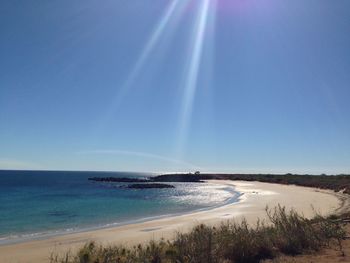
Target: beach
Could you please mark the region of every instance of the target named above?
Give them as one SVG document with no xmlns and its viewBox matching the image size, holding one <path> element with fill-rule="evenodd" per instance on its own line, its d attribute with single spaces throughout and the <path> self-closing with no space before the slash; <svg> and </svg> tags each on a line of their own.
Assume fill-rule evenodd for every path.
<svg viewBox="0 0 350 263">
<path fill-rule="evenodd" d="M 265 210 L 266 206 L 272 208 L 280 204 L 288 209 L 293 208 L 300 213 L 307 217 L 313 217 L 316 212 L 324 215 L 340 211 L 348 206 L 348 202 L 346 196 L 329 190 L 321 190 L 313 188 L 290 185 L 271 184 L 267 183 L 239 181 L 217 180 L 210 180 L 209 184 L 218 184 L 233 187 L 242 194 L 238 202 L 211 209 L 153 220 L 140 223 L 126 225 L 58 236 L 37 240 L 28 241 L 20 243 L 0 246 L 0 262 L 6 263 L 31 262 L 48 262 L 50 253 L 63 253 L 69 250 L 73 251 L 89 241 L 95 241 L 102 244 L 114 244 L 133 245 L 142 242 L 160 238 L 171 239 L 174 235 L 176 231 L 184 232 L 198 224 L 203 223 L 214 225 L 226 220 L 242 220 L 243 217 L 247 219 L 248 223 L 252 224 L 256 223 L 257 219 L 267 220 L 266 212 Z"/>
</svg>

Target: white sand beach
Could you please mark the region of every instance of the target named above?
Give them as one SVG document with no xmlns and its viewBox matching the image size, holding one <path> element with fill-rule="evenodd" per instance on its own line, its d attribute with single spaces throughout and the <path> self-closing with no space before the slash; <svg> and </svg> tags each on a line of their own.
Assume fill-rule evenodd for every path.
<svg viewBox="0 0 350 263">
<path fill-rule="evenodd" d="M 213 180 L 209 183 L 216 184 L 223 184 L 229 186 L 234 186 L 242 195 L 239 202 L 208 210 L 154 220 L 141 223 L 127 225 L 84 232 L 57 236 L 39 240 L 28 241 L 20 243 L 0 246 L 0 262 L 5 263 L 33 262 L 38 263 L 49 262 L 50 252 L 63 253 L 70 249 L 71 251 L 80 247 L 88 241 L 94 241 L 105 244 L 118 244 L 131 245 L 150 240 L 162 238 L 171 239 L 174 235 L 175 231 L 185 231 L 197 224 L 201 223 L 212 224 L 218 224 L 222 221 L 231 219 L 240 220 L 244 217 L 253 225 L 258 219 L 267 219 L 265 209 L 266 205 L 272 208 L 280 204 L 288 209 L 293 208 L 307 217 L 312 217 L 316 211 L 323 214 L 327 214 L 339 211 L 348 202 L 344 202 L 346 197 L 331 191 L 291 185 L 282 185 L 256 182 L 234 181 L 223 181 Z"/>
</svg>

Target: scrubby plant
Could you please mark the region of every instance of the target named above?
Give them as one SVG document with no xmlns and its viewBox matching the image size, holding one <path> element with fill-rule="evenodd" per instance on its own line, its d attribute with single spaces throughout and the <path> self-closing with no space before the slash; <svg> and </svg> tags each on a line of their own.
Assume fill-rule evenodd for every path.
<svg viewBox="0 0 350 263">
<path fill-rule="evenodd" d="M 279 254 L 295 255 L 311 251 L 317 251 L 332 241 L 338 242 L 340 249 L 342 240 L 345 236 L 344 228 L 338 219 L 316 215 L 311 221 L 293 210 L 288 211 L 283 207 L 279 206 L 273 209 L 266 209 L 270 222 L 265 223 L 259 221 L 253 226 L 248 225 L 247 221 L 243 220 L 239 223 L 232 221 L 223 222 L 217 227 L 209 226 L 202 224 L 195 227 L 187 233 L 176 233 L 175 238 L 170 241 L 161 240 L 157 241 L 153 240 L 145 244 L 132 247 L 116 246 L 104 246 L 91 242 L 82 247 L 73 257 L 70 252 L 61 257 L 51 254 L 50 263 L 224 263 L 232 262 L 239 263 L 257 263 L 264 259 L 273 258 Z"/>
</svg>

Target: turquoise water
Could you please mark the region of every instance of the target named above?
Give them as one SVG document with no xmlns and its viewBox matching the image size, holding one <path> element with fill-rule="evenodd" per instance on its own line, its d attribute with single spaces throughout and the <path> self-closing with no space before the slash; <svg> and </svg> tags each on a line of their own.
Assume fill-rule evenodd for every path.
<svg viewBox="0 0 350 263">
<path fill-rule="evenodd" d="M 222 205 L 228 202 L 236 201 L 240 195 L 231 188 L 220 186 L 215 186 L 204 183 L 175 183 L 176 189 L 145 189 L 141 190 L 122 188 L 123 183 L 106 183 L 87 181 L 88 177 L 102 177 L 106 176 L 123 177 L 147 177 L 153 174 L 127 173 L 117 172 L 113 173 L 101 172 L 21 171 L 0 171 L 0 243 L 7 243 L 25 239 L 63 233 L 124 224 L 201 209 L 206 209 Z"/>
</svg>

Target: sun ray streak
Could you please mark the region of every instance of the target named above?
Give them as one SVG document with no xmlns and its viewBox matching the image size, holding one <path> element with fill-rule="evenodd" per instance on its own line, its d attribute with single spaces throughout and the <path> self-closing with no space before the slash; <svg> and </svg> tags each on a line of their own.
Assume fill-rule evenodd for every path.
<svg viewBox="0 0 350 263">
<path fill-rule="evenodd" d="M 150 39 L 149 39 L 136 62 L 133 68 L 129 74 L 119 90 L 115 96 L 115 100 L 112 104 L 111 114 L 115 113 L 114 112 L 119 106 L 126 94 L 129 90 L 142 70 L 147 60 L 150 56 L 154 50 L 157 44 L 161 38 L 164 34 L 166 29 L 174 18 L 180 15 L 184 2 L 180 0 L 173 0 L 169 5 L 166 10 L 164 14 L 161 18 L 159 22 L 151 35 Z"/>
<path fill-rule="evenodd" d="M 173 0 L 167 9 L 164 15 L 155 29 L 145 47 L 142 52 L 133 69 L 126 80 L 122 88 L 121 93 L 126 91 L 135 79 L 136 77 L 140 72 L 145 63 L 145 62 L 150 55 L 154 49 L 157 43 L 158 42 L 174 14 L 177 6 L 178 5 L 180 0 Z M 121 96 L 117 96 L 117 98 L 123 97 Z M 124 94 L 120 94 L 118 95 L 122 95 Z"/>
<path fill-rule="evenodd" d="M 142 71 L 146 63 L 149 59 L 152 54 L 155 50 L 156 46 L 159 44 L 160 40 L 165 38 L 165 33 L 170 34 L 176 27 L 182 15 L 184 10 L 188 4 L 189 1 L 177 0 L 170 1 L 161 17 L 158 22 L 145 46 L 141 52 L 139 57 L 136 61 L 133 67 L 128 75 L 125 80 L 119 88 L 113 98 L 112 102 L 108 106 L 105 113 L 99 122 L 95 127 L 93 133 L 99 133 L 106 128 L 107 124 L 111 122 L 124 99 L 127 94 L 130 90 L 135 82 L 138 76 Z"/>
<path fill-rule="evenodd" d="M 205 34 L 206 29 L 208 20 L 209 8 L 210 4 L 210 0 L 203 0 L 200 7 L 198 15 L 196 19 L 194 30 L 195 31 L 193 44 L 191 49 L 191 53 L 190 60 L 185 82 L 185 86 L 182 107 L 180 115 L 180 123 L 178 147 L 178 154 L 182 156 L 184 148 L 187 139 L 189 126 L 191 118 L 193 107 L 194 99 L 198 83 L 198 78 L 202 54 Z"/>
</svg>

